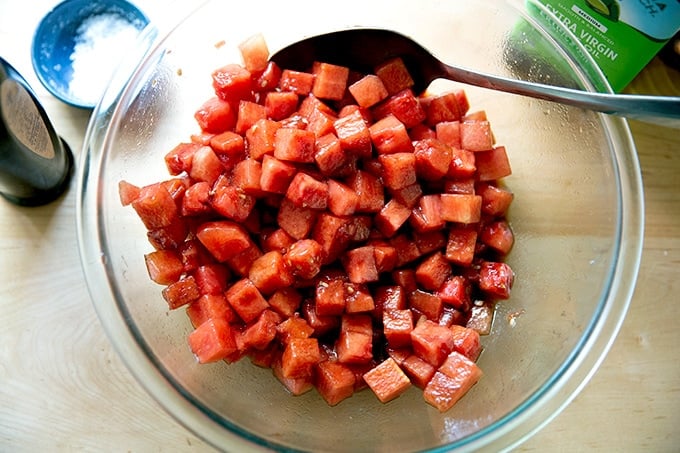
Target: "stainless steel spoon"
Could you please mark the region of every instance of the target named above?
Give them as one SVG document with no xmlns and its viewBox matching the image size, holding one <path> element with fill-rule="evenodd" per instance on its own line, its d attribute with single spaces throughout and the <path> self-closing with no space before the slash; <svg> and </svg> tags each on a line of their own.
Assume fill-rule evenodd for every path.
<svg viewBox="0 0 680 453">
<path fill-rule="evenodd" d="M 426 49 L 406 36 L 389 30 L 364 28 L 356 28 L 311 37 L 287 46 L 274 54 L 270 59 L 282 67 L 304 71 L 309 69 L 315 60 L 347 66 L 357 70 L 371 72 L 378 64 L 397 56 L 402 58 L 415 82 L 414 91 L 420 94 L 435 79 L 444 78 L 485 88 L 527 96 L 574 106 L 599 112 L 679 127 L 680 113 L 680 97 L 596 93 L 511 79 L 446 64 L 437 59 Z"/>
</svg>

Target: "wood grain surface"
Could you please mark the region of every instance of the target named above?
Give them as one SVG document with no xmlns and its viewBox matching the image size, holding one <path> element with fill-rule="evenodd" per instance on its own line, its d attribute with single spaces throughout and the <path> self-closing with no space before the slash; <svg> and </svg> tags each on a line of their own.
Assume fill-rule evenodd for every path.
<svg viewBox="0 0 680 453">
<path fill-rule="evenodd" d="M 16 452 L 53 451 L 213 451 L 163 411 L 158 403 L 146 394 L 121 362 L 101 328 L 85 286 L 77 249 L 75 221 L 76 180 L 65 195 L 50 206 L 30 209 L 17 207 L 0 198 L 0 451 Z M 677 451 L 680 447 L 680 297 L 680 131 L 639 122 L 629 122 L 642 166 L 646 208 L 646 233 L 640 275 L 627 319 L 605 362 L 584 390 L 553 422 L 521 446 L 517 451 Z M 0 0 L 0 53 L 24 75 L 40 97 L 57 130 L 79 156 L 89 112 L 68 107 L 49 95 L 38 82 L 30 63 L 30 44 L 36 24 L 57 1 L 47 0 L 20 2 Z M 655 59 L 629 88 L 629 92 L 680 95 L 680 74 Z"/>
</svg>

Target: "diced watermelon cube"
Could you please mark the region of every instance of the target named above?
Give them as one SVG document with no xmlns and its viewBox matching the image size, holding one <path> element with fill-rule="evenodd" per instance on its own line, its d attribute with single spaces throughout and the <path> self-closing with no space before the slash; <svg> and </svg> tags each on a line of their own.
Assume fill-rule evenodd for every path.
<svg viewBox="0 0 680 453">
<path fill-rule="evenodd" d="M 282 373 L 285 378 L 300 378 L 312 376 L 312 371 L 315 365 L 321 361 L 321 355 L 317 338 L 291 338 L 284 350 L 282 357 Z"/>
<path fill-rule="evenodd" d="M 376 267 L 379 273 L 388 272 L 392 271 L 396 267 L 397 259 L 397 253 L 396 249 L 387 243 L 383 244 L 373 244 Z"/>
<path fill-rule="evenodd" d="M 383 185 L 377 177 L 363 170 L 356 170 L 346 181 L 347 185 L 355 191 L 359 198 L 357 206 L 357 212 L 368 213 L 374 212 L 379 212 L 385 204 Z"/>
<path fill-rule="evenodd" d="M 511 174 L 511 169 L 505 146 L 499 146 L 490 150 L 475 153 L 475 158 L 477 169 L 477 176 L 480 181 L 490 181 L 502 178 Z"/>
<path fill-rule="evenodd" d="M 205 322 L 195 329 L 188 337 L 189 344 L 192 351 L 200 363 L 208 363 L 222 360 L 237 352 L 233 329 L 228 322 L 220 318 L 214 318 Z"/>
<path fill-rule="evenodd" d="M 315 311 L 318 316 L 338 316 L 344 313 L 345 309 L 345 278 L 339 277 L 328 277 L 319 280 L 316 286 L 315 293 Z"/>
<path fill-rule="evenodd" d="M 443 302 L 456 308 L 457 309 L 465 311 L 471 306 L 470 294 L 471 290 L 469 282 L 463 277 L 459 275 L 455 275 L 445 280 L 440 286 L 436 294 L 441 298 Z"/>
<path fill-rule="evenodd" d="M 212 72 L 213 87 L 218 97 L 236 107 L 241 100 L 250 100 L 252 97 L 252 91 L 253 87 L 252 80 L 252 75 L 249 71 L 239 64 L 228 64 Z"/>
<path fill-rule="evenodd" d="M 201 296 L 200 291 L 193 276 L 187 276 L 167 286 L 162 290 L 162 295 L 171 310 L 175 309 L 193 302 Z"/>
<path fill-rule="evenodd" d="M 240 159 L 244 157 L 245 153 L 245 143 L 243 136 L 232 131 L 226 131 L 212 136 L 209 143 L 214 152 L 219 156 L 223 155 L 229 158 Z"/>
<path fill-rule="evenodd" d="M 399 286 L 404 290 L 407 295 L 417 290 L 417 283 L 415 277 L 415 270 L 411 269 L 395 269 L 392 273 L 392 278 L 395 284 Z"/>
<path fill-rule="evenodd" d="M 442 207 L 441 196 L 438 194 L 424 195 L 419 198 L 417 206 L 412 210 L 411 219 L 411 225 L 414 227 L 415 231 L 420 233 L 440 230 L 445 225 L 445 220 L 442 215 Z"/>
<path fill-rule="evenodd" d="M 442 412 L 449 410 L 456 402 L 472 388 L 482 376 L 482 371 L 475 363 L 459 353 L 454 351 L 450 355 L 444 364 L 439 368 L 425 388 L 423 393 L 425 401 Z"/>
<path fill-rule="evenodd" d="M 420 125 L 426 118 L 426 113 L 421 103 L 414 94 L 411 89 L 407 88 L 394 94 L 373 109 L 374 115 L 379 118 L 381 118 L 390 114 L 394 116 L 405 125 L 406 128 L 410 129 Z"/>
<path fill-rule="evenodd" d="M 438 295 L 428 291 L 424 291 L 420 289 L 417 289 L 409 293 L 408 298 L 409 307 L 416 312 L 426 317 L 428 320 L 435 321 L 439 319 L 443 311 L 443 303 L 441 299 Z"/>
<path fill-rule="evenodd" d="M 237 133 L 242 135 L 246 133 L 248 129 L 254 125 L 258 121 L 262 119 L 266 119 L 266 110 L 264 105 L 253 102 L 252 101 L 242 100 L 238 105 L 237 121 L 234 130 Z"/>
<path fill-rule="evenodd" d="M 328 177 L 342 177 L 351 174 L 356 168 L 357 159 L 355 155 L 345 151 L 342 147 L 339 139 L 332 133 L 330 133 L 318 138 L 316 142 L 316 149 L 314 157 L 316 163 L 322 174 Z"/>
<path fill-rule="evenodd" d="M 357 314 L 344 314 L 342 318 L 340 332 L 335 344 L 335 348 L 338 356 L 338 361 L 342 363 L 365 363 L 370 362 L 373 358 L 372 344 L 373 340 L 373 333 L 371 317 L 369 315 Z"/>
<path fill-rule="evenodd" d="M 418 265 L 416 269 L 416 279 L 422 289 L 431 291 L 435 291 L 439 289 L 444 282 L 452 275 L 452 269 L 451 265 L 440 251 L 436 251 L 427 257 L 422 261 Z"/>
<path fill-rule="evenodd" d="M 422 255 L 417 246 L 407 234 L 403 233 L 400 233 L 389 239 L 390 245 L 396 249 L 397 253 L 397 260 L 396 267 L 400 267 L 417 259 Z"/>
<path fill-rule="evenodd" d="M 291 285 L 294 281 L 294 277 L 288 268 L 287 263 L 282 254 L 277 251 L 270 251 L 257 258 L 251 265 L 248 275 L 248 277 L 262 294 L 272 294 L 277 290 Z"/>
<path fill-rule="evenodd" d="M 413 350 L 415 354 L 435 367 L 439 367 L 453 350 L 454 342 L 454 336 L 452 331 L 448 328 L 440 325 L 430 320 L 420 320 L 411 333 L 411 338 Z"/>
<path fill-rule="evenodd" d="M 275 338 L 277 333 L 276 327 L 281 318 L 277 313 L 269 309 L 265 309 L 259 316 L 256 321 L 247 326 L 239 338 L 240 342 L 240 348 L 244 350 L 251 349 L 263 350 L 268 347 Z"/>
<path fill-rule="evenodd" d="M 276 228 L 278 229 L 264 231 L 260 236 L 261 246 L 263 251 L 266 252 L 274 250 L 278 251 L 283 254 L 285 254 L 289 248 L 296 240 L 281 228 Z"/>
<path fill-rule="evenodd" d="M 236 255 L 227 259 L 226 263 L 235 274 L 241 277 L 246 277 L 248 274 L 253 262 L 260 257 L 264 253 L 254 244 L 252 243 L 247 249 Z"/>
<path fill-rule="evenodd" d="M 194 153 L 204 145 L 193 143 L 180 143 L 165 155 L 164 159 L 169 172 L 172 175 L 178 175 L 186 171 L 187 173 L 190 169 Z"/>
<path fill-rule="evenodd" d="M 452 147 L 452 157 L 447 176 L 450 178 L 472 178 L 477 170 L 475 153 L 461 149 Z"/>
<path fill-rule="evenodd" d="M 480 183 L 477 189 L 477 193 L 482 197 L 482 213 L 497 217 L 505 215 L 514 197 L 513 193 L 508 190 L 489 183 Z"/>
<path fill-rule="evenodd" d="M 298 129 L 281 127 L 275 134 L 275 143 L 274 156 L 280 160 L 304 163 L 310 163 L 314 162 L 314 156 L 316 149 L 315 145 L 316 137 L 314 133 L 310 131 Z"/>
<path fill-rule="evenodd" d="M 410 347 L 411 343 L 410 334 L 414 327 L 413 316 L 413 311 L 406 309 L 383 310 L 382 320 L 383 322 L 383 331 L 387 342 L 390 347 L 395 348 Z"/>
<path fill-rule="evenodd" d="M 358 202 L 358 195 L 350 188 L 346 185 L 332 179 L 328 181 L 328 208 L 335 216 L 347 216 L 352 214 L 355 212 Z"/>
<path fill-rule="evenodd" d="M 479 222 L 481 215 L 481 198 L 479 195 L 457 194 L 440 194 L 441 204 L 441 216 L 445 221 L 469 224 Z"/>
<path fill-rule="evenodd" d="M 436 231 L 420 232 L 413 232 L 413 238 L 419 251 L 424 255 L 444 249 L 447 243 L 446 236 L 442 230 L 434 230 Z"/>
<path fill-rule="evenodd" d="M 353 395 L 356 379 L 354 372 L 348 367 L 339 362 L 326 360 L 319 363 L 316 370 L 315 377 L 315 385 L 319 393 L 330 406 L 334 406 Z"/>
<path fill-rule="evenodd" d="M 347 86 L 347 82 L 349 75 L 349 68 L 342 66 L 321 62 L 316 62 L 314 66 L 313 72 L 315 76 L 312 91 L 315 97 L 322 99 L 337 100 L 341 100 L 345 93 Z"/>
<path fill-rule="evenodd" d="M 235 166 L 232 173 L 232 183 L 243 191 L 243 193 L 254 196 L 261 196 L 263 192 L 261 186 L 262 165 L 259 161 L 252 159 L 244 159 Z"/>
<path fill-rule="evenodd" d="M 472 361 L 476 361 L 482 350 L 479 333 L 475 330 L 464 326 L 456 325 L 452 325 L 450 328 L 454 335 L 454 344 L 453 349 L 466 357 Z"/>
<path fill-rule="evenodd" d="M 192 159 L 191 168 L 189 174 L 193 180 L 206 182 L 212 186 L 218 178 L 224 171 L 224 167 L 221 160 L 217 156 L 211 147 L 207 146 L 203 146 L 196 151 Z"/>
<path fill-rule="evenodd" d="M 434 130 L 424 123 L 420 123 L 410 128 L 409 133 L 410 136 L 413 141 L 429 139 L 435 139 L 437 138 L 435 130 Z"/>
<path fill-rule="evenodd" d="M 442 142 L 454 148 L 461 148 L 461 144 L 460 121 L 442 121 L 435 125 L 436 138 Z"/>
<path fill-rule="evenodd" d="M 348 89 L 360 107 L 365 108 L 371 107 L 388 97 L 389 94 L 382 81 L 378 76 L 371 74 L 367 74 L 359 80 L 350 85 Z"/>
<path fill-rule="evenodd" d="M 382 174 L 381 176 L 386 187 L 392 190 L 399 190 L 412 185 L 416 184 L 416 158 L 414 154 L 410 152 L 400 153 L 380 155 L 378 158 L 381 165 Z M 399 200 L 403 205 L 405 200 Z"/>
<path fill-rule="evenodd" d="M 395 199 L 391 199 L 380 211 L 375 217 L 374 221 L 377 228 L 387 239 L 394 236 L 399 229 L 409 218 L 411 214 L 411 209 L 400 203 Z"/>
<path fill-rule="evenodd" d="M 371 154 L 371 139 L 369 130 L 366 122 L 359 111 L 355 112 L 336 120 L 334 124 L 335 131 L 338 138 L 343 149 L 361 158 L 369 157 Z"/>
<path fill-rule="evenodd" d="M 396 57 L 382 63 L 375 68 L 375 73 L 382 81 L 389 94 L 393 94 L 410 87 L 413 86 L 414 82 L 406 66 L 400 57 Z"/>
<path fill-rule="evenodd" d="M 299 101 L 299 97 L 296 93 L 287 91 L 268 91 L 264 102 L 267 118 L 276 121 L 282 120 L 293 114 L 297 109 Z"/>
<path fill-rule="evenodd" d="M 269 50 L 263 35 L 258 33 L 249 37 L 245 40 L 238 44 L 238 48 L 241 54 L 245 68 L 252 73 L 259 73 L 263 71 L 267 68 L 269 57 Z"/>
<path fill-rule="evenodd" d="M 452 147 L 436 139 L 417 140 L 414 144 L 414 154 L 416 158 L 416 167 L 417 175 L 426 180 L 433 181 L 439 180 L 448 174 L 453 155 Z"/>
<path fill-rule="evenodd" d="M 212 208 L 221 215 L 229 219 L 239 222 L 244 222 L 251 214 L 255 204 L 255 200 L 253 196 L 247 194 L 240 188 L 231 184 L 228 177 L 222 174 L 213 187 L 211 202 Z"/>
<path fill-rule="evenodd" d="M 389 115 L 374 123 L 369 127 L 369 131 L 372 142 L 379 154 L 388 154 L 408 152 L 413 151 L 413 146 L 409 135 L 404 124 L 393 115 Z"/>
<path fill-rule="evenodd" d="M 139 197 L 140 188 L 133 184 L 123 180 L 118 182 L 118 193 L 120 200 L 120 204 L 123 206 L 127 206 L 134 201 Z"/>
<path fill-rule="evenodd" d="M 292 274 L 297 277 L 303 279 L 311 279 L 319 273 L 324 258 L 322 245 L 312 239 L 302 239 L 292 244 L 288 249 L 284 256 L 285 263 Z"/>
<path fill-rule="evenodd" d="M 226 289 L 227 283 L 231 276 L 229 270 L 225 265 L 218 263 L 211 263 L 209 264 L 202 264 L 195 269 L 192 274 L 194 277 L 199 288 L 201 294 L 218 294 L 223 293 Z"/>
<path fill-rule="evenodd" d="M 436 127 L 436 124 L 443 122 L 456 121 L 460 120 L 462 115 L 456 94 L 455 92 L 448 92 L 437 96 L 432 97 L 427 105 L 426 111 L 428 124 Z"/>
<path fill-rule="evenodd" d="M 363 378 L 367 384 L 382 403 L 386 403 L 396 398 L 405 392 L 411 385 L 410 380 L 397 364 L 393 358 L 388 358 L 382 362 L 377 366 L 364 374 Z"/>
<path fill-rule="evenodd" d="M 458 265 L 467 266 L 471 264 L 474 257 L 477 238 L 477 230 L 475 226 L 461 225 L 450 225 L 448 232 L 448 237 L 445 254 L 446 258 L 453 263 Z"/>
<path fill-rule="evenodd" d="M 298 172 L 293 178 L 286 192 L 286 198 L 293 202 L 297 207 L 321 210 L 325 210 L 328 204 L 329 190 L 327 183 L 316 179 L 308 174 L 303 172 Z"/>
<path fill-rule="evenodd" d="M 310 338 L 314 332 L 314 330 L 304 318 L 300 317 L 298 313 L 294 313 L 276 326 L 277 335 L 283 345 L 285 345 L 289 343 L 292 338 Z"/>
<path fill-rule="evenodd" d="M 375 261 L 374 248 L 367 245 L 348 250 L 343 256 L 341 261 L 344 268 L 350 281 L 354 283 L 363 283 L 374 282 L 378 280 L 379 276 Z"/>
<path fill-rule="evenodd" d="M 293 396 L 298 396 L 304 394 L 314 388 L 313 380 L 313 376 L 309 375 L 297 378 L 288 378 L 283 375 L 282 360 L 281 357 L 274 360 L 272 364 L 273 372 L 275 376 Z"/>
<path fill-rule="evenodd" d="M 436 368 L 416 355 L 412 354 L 403 360 L 400 366 L 410 379 L 413 384 L 419 388 L 424 389 L 429 381 L 431 380 L 436 371 Z"/>
<path fill-rule="evenodd" d="M 172 196 L 162 184 L 157 183 L 142 187 L 137 198 L 130 204 L 134 209 L 144 224 L 146 228 L 150 230 L 160 228 L 167 227 L 178 219 L 178 208 Z"/>
<path fill-rule="evenodd" d="M 485 261 L 481 263 L 479 271 L 479 287 L 484 291 L 498 298 L 503 299 L 509 298 L 511 289 L 514 282 L 514 273 L 508 264 L 500 262 L 493 262 Z"/>
<path fill-rule="evenodd" d="M 176 282 L 182 274 L 184 269 L 181 259 L 177 251 L 173 250 L 157 250 L 144 255 L 146 266 L 150 279 L 158 284 L 167 285 Z"/>
<path fill-rule="evenodd" d="M 269 61 L 265 69 L 258 75 L 252 84 L 252 89 L 259 92 L 271 92 L 278 87 L 282 71 L 280 67 L 274 61 Z"/>
<path fill-rule="evenodd" d="M 350 283 L 345 283 L 345 309 L 346 313 L 351 314 L 372 312 L 375 307 L 375 303 L 371 293 L 365 285 Z"/>
<path fill-rule="evenodd" d="M 269 305 L 260 292 L 249 278 L 244 278 L 234 283 L 226 292 L 225 296 L 230 305 L 244 322 L 249 323 L 255 320 L 265 309 L 269 308 Z"/>
<path fill-rule="evenodd" d="M 297 171 L 295 166 L 291 163 L 282 161 L 272 156 L 265 154 L 262 161 L 262 170 L 260 178 L 260 187 L 263 191 L 273 193 L 284 194 Z"/>
<path fill-rule="evenodd" d="M 416 182 L 399 189 L 390 189 L 390 192 L 393 198 L 410 208 L 414 208 L 423 194 L 423 190 L 420 184 Z M 413 171 L 415 174 L 415 156 L 411 160 L 413 163 Z M 412 165 L 408 162 L 409 172 Z M 396 184 L 401 184 L 398 182 L 392 182 Z M 383 176 L 384 181 L 385 176 Z"/>
<path fill-rule="evenodd" d="M 475 121 L 468 120 L 461 123 L 460 127 L 461 141 L 461 146 L 462 148 L 472 152 L 485 151 L 492 149 L 494 144 L 494 137 L 489 122 L 481 120 Z"/>
<path fill-rule="evenodd" d="M 315 77 L 314 74 L 287 69 L 283 69 L 279 82 L 279 86 L 282 91 L 290 91 L 303 96 L 307 95 L 312 92 Z"/>
<path fill-rule="evenodd" d="M 387 286 L 380 286 L 375 289 L 375 300 L 376 306 L 382 313 L 384 317 L 384 312 L 395 310 L 403 310 L 407 308 L 406 291 L 403 286 L 395 285 L 391 285 Z"/>
<path fill-rule="evenodd" d="M 224 294 L 205 294 L 191 303 L 187 308 L 187 314 L 190 319 L 192 324 L 195 328 L 199 326 L 209 319 L 214 319 L 219 318 L 231 323 L 237 320 L 236 314 L 227 302 Z"/>
<path fill-rule="evenodd" d="M 483 225 L 479 234 L 479 239 L 485 244 L 489 246 L 501 255 L 505 255 L 509 253 L 514 243 L 514 234 L 509 224 L 506 220 L 497 220 Z"/>
<path fill-rule="evenodd" d="M 273 155 L 275 150 L 275 137 L 277 132 L 281 127 L 281 123 L 268 119 L 264 118 L 256 121 L 245 133 L 248 154 L 251 159 L 260 160 L 266 155 Z"/>
<path fill-rule="evenodd" d="M 234 129 L 237 116 L 233 106 L 229 102 L 218 97 L 213 97 L 204 102 L 199 109 L 195 112 L 194 117 L 202 131 L 215 134 Z"/>
<path fill-rule="evenodd" d="M 273 293 L 268 300 L 269 306 L 283 316 L 288 318 L 290 321 L 291 318 L 300 307 L 302 300 L 302 295 L 297 289 L 290 287 L 286 288 L 281 288 Z"/>
<path fill-rule="evenodd" d="M 235 222 L 226 221 L 215 221 L 203 223 L 196 232 L 196 236 L 209 252 L 219 261 L 223 262 L 230 258 L 235 256 L 252 246 L 252 242 L 247 232 L 242 226 Z"/>
<path fill-rule="evenodd" d="M 290 199 L 284 198 L 281 202 L 279 211 L 277 215 L 277 221 L 280 227 L 291 236 L 298 240 L 308 237 L 314 226 L 317 216 L 317 211 L 309 208 L 296 206 Z"/>
<path fill-rule="evenodd" d="M 319 109 L 315 109 L 308 115 L 308 124 L 306 129 L 314 133 L 317 137 L 321 137 L 325 135 L 334 133 L 334 123 L 337 119 L 334 113 L 329 113 Z"/>
</svg>

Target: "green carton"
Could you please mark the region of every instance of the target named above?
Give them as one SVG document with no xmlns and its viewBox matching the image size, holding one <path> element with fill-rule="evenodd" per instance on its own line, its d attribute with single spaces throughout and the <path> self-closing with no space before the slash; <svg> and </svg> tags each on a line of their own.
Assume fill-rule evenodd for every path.
<svg viewBox="0 0 680 453">
<path fill-rule="evenodd" d="M 529 11 L 542 21 L 559 21 L 570 36 L 563 36 L 564 40 L 574 39 L 581 43 L 597 64 L 607 78 L 614 91 L 621 91 L 649 62 L 673 36 L 680 28 L 680 0 L 527 0 Z"/>
</svg>

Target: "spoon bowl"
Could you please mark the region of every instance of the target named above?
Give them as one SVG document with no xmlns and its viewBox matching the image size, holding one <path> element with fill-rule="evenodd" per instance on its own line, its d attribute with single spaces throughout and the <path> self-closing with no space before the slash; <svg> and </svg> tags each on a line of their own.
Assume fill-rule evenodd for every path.
<svg viewBox="0 0 680 453">
<path fill-rule="evenodd" d="M 599 112 L 670 125 L 680 125 L 680 102 L 680 97 L 669 97 L 588 92 L 581 90 L 517 80 L 471 70 L 442 62 L 423 46 L 405 35 L 386 29 L 362 28 L 352 28 L 344 30 L 313 36 L 292 44 L 276 52 L 270 59 L 280 66 L 304 71 L 309 69 L 314 61 L 322 61 L 350 67 L 362 72 L 371 71 L 382 62 L 395 57 L 401 57 L 414 80 L 413 90 L 418 93 L 424 91 L 434 79 L 443 78 L 472 85 L 565 104 Z"/>
</svg>

